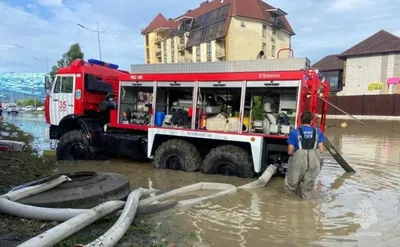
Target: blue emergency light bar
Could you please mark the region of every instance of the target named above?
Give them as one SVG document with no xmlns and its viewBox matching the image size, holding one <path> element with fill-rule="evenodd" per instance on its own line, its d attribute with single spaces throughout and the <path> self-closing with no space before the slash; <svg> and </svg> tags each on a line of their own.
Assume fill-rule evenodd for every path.
<svg viewBox="0 0 400 247">
<path fill-rule="evenodd" d="M 92 64 L 101 65 L 99 66 L 104 66 L 114 69 L 118 69 L 119 66 L 114 64 L 103 62 L 105 61 L 102 61 L 94 59 L 88 59 L 88 63 Z"/>
</svg>

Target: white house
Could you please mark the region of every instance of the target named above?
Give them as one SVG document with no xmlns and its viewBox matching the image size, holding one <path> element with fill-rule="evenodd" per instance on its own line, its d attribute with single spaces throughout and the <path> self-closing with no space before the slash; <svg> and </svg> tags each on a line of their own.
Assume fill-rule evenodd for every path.
<svg viewBox="0 0 400 247">
<path fill-rule="evenodd" d="M 343 90 L 337 93 L 338 96 L 345 95 L 372 95 L 390 93 L 398 93 L 397 85 L 391 86 L 387 92 L 386 87 L 387 78 L 400 77 L 400 38 L 384 30 L 380 31 L 338 55 L 339 58 L 344 60 L 343 85 Z"/>
</svg>

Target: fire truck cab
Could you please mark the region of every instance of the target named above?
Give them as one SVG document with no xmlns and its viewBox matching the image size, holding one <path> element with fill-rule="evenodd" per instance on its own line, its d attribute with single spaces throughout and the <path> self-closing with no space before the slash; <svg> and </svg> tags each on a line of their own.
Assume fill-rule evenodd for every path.
<svg viewBox="0 0 400 247">
<path fill-rule="evenodd" d="M 97 64 L 75 61 L 75 66 L 92 67 L 102 67 L 109 75 L 90 74 L 87 69 L 75 75 L 69 75 L 70 67 L 58 73 L 52 91 L 46 100 L 46 118 L 50 124 L 50 138 L 58 140 L 57 156 L 60 160 L 93 159 L 99 154 L 107 153 L 116 156 L 144 157 L 152 159 L 155 168 L 178 170 L 249 177 L 262 173 L 270 165 L 277 166 L 279 174 L 285 175 L 287 166 L 287 137 L 291 130 L 300 126 L 300 115 L 307 109 L 320 116 L 313 124 L 324 131 L 327 105 L 324 101 L 319 113 L 317 105 L 319 96 L 327 100 L 329 89 L 329 83 L 321 80 L 319 72 L 311 69 L 307 58 L 291 58 L 287 59 L 239 61 L 229 61 L 183 64 L 148 64 L 132 65 L 131 73 L 116 70 L 96 60 Z M 57 81 L 64 82 L 64 76 L 71 76 L 73 82 L 67 90 L 73 95 L 56 98 L 57 92 L 65 90 L 62 83 L 57 87 Z"/>
<path fill-rule="evenodd" d="M 110 117 L 108 112 L 100 112 L 99 107 L 101 102 L 111 95 L 118 95 L 119 77 L 130 72 L 118 70 L 118 66 L 113 64 L 107 64 L 101 61 L 90 58 L 87 62 L 80 60 L 76 60 L 69 66 L 59 69 L 53 81 L 48 74 L 46 75 L 45 82 L 46 95 L 45 104 L 45 114 L 46 122 L 49 126 L 48 133 L 51 141 L 56 141 L 61 139 L 64 135 L 73 131 L 77 134 L 77 130 L 82 131 L 88 136 L 90 136 L 101 131 L 104 122 L 109 122 Z M 78 145 L 71 148 L 83 148 Z"/>
</svg>

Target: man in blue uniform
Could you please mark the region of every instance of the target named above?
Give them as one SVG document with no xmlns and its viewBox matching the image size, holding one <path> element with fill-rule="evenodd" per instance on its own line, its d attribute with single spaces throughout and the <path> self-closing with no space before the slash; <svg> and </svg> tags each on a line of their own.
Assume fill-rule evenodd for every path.
<svg viewBox="0 0 400 247">
<path fill-rule="evenodd" d="M 292 131 L 288 138 L 288 154 L 291 155 L 288 164 L 288 170 L 286 175 L 284 189 L 287 194 L 292 195 L 299 194 L 301 198 L 308 199 L 311 197 L 315 184 L 316 179 L 319 173 L 321 165 L 321 160 L 320 153 L 323 152 L 323 146 L 324 136 L 320 130 L 311 126 L 311 124 L 315 117 L 313 113 L 306 111 L 301 116 L 301 120 L 302 126 L 299 128 Z"/>
</svg>

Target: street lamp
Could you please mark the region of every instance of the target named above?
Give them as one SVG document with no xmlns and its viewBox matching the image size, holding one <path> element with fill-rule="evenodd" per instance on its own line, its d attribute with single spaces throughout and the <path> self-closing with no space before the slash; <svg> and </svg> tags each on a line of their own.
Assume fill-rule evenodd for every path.
<svg viewBox="0 0 400 247">
<path fill-rule="evenodd" d="M 106 31 L 100 31 L 99 28 L 99 24 L 97 20 L 97 30 L 94 30 L 86 27 L 81 24 L 77 23 L 78 27 L 79 25 L 80 27 L 93 32 L 96 32 L 98 36 L 98 40 L 99 52 L 100 60 L 102 60 L 101 53 L 100 37 L 100 32 L 104 33 Z"/>
<path fill-rule="evenodd" d="M 45 55 L 45 60 L 35 57 L 32 57 L 35 59 L 41 61 L 46 62 L 46 72 L 48 73 L 49 72 L 48 67 L 48 62 L 47 55 Z"/>
</svg>

